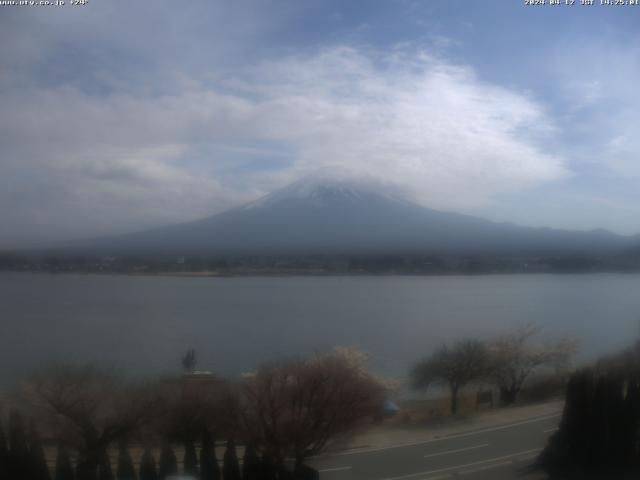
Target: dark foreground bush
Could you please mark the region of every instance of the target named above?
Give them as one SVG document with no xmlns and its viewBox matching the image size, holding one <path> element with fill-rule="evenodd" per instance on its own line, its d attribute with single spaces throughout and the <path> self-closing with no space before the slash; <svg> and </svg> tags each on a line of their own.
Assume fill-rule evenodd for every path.
<svg viewBox="0 0 640 480">
<path fill-rule="evenodd" d="M 575 373 L 570 379 L 567 387 L 565 407 L 558 431 L 551 438 L 548 445 L 538 458 L 538 463 L 553 479 L 609 479 L 613 480 L 639 478 L 640 472 L 640 386 L 638 375 L 622 370 L 618 371 L 614 369 L 598 372 L 588 369 Z"/>
</svg>

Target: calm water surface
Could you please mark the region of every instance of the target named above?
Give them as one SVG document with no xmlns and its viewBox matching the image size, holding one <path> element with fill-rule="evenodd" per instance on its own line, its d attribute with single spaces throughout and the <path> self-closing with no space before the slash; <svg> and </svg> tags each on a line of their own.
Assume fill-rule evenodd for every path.
<svg viewBox="0 0 640 480">
<path fill-rule="evenodd" d="M 640 276 L 607 274 L 591 275 L 521 275 L 454 277 L 397 277 L 188 278 L 0 273 L 0 383 L 7 385 L 40 363 L 58 359 L 92 360 L 125 368 L 134 374 L 177 371 L 181 354 L 189 347 L 198 350 L 199 368 L 232 375 L 247 371 L 268 360 L 284 356 L 306 355 L 341 345 L 356 345 L 371 354 L 372 367 L 383 374 L 404 375 L 412 362 L 446 341 L 462 337 L 486 337 L 529 321 L 542 325 L 548 335 L 572 334 L 582 338 L 582 360 L 622 347 L 636 340 L 640 331 Z"/>
</svg>

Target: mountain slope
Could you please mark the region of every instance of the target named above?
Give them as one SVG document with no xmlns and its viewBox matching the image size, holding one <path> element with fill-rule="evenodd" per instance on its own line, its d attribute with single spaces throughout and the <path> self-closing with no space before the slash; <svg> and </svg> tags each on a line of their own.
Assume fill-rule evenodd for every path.
<svg viewBox="0 0 640 480">
<path fill-rule="evenodd" d="M 126 252 L 181 254 L 257 254 L 368 253 L 497 253 L 501 254 L 538 253 L 605 253 L 634 245 L 636 237 L 623 237 L 601 230 L 582 232 L 522 227 L 511 224 L 496 223 L 466 215 L 441 212 L 416 205 L 366 182 L 320 178 L 310 178 L 295 183 L 247 205 L 197 221 L 155 229 L 135 234 L 102 239 L 85 246 L 90 249 L 116 253 Z"/>
</svg>

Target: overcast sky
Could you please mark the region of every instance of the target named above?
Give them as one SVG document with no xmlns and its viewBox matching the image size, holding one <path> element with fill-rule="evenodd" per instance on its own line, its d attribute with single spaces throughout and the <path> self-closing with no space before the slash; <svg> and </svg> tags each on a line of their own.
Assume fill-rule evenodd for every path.
<svg viewBox="0 0 640 480">
<path fill-rule="evenodd" d="M 0 247 L 122 232 L 202 217 L 253 199 L 320 168 L 338 165 L 401 185 L 414 200 L 427 206 L 526 224 L 582 229 L 601 227 L 621 233 L 640 233 L 640 141 L 638 117 L 640 110 L 640 6 L 525 6 L 522 0 L 346 1 L 342 0 L 242 1 L 142 1 L 90 0 L 86 6 L 0 6 Z"/>
</svg>

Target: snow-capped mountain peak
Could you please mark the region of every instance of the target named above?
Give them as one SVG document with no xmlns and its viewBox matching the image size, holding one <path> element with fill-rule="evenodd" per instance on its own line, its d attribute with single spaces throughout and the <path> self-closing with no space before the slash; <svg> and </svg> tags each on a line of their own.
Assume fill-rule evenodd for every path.
<svg viewBox="0 0 640 480">
<path fill-rule="evenodd" d="M 293 200 L 307 200 L 316 205 L 330 205 L 339 202 L 364 201 L 373 197 L 382 197 L 397 201 L 406 201 L 400 189 L 371 177 L 358 177 L 343 172 L 323 171 L 318 173 L 305 177 L 281 189 L 271 193 L 245 206 L 244 209 L 251 209 L 271 206 L 284 201 Z"/>
<path fill-rule="evenodd" d="M 303 254 L 364 254 L 476 254 L 481 253 L 509 255 L 546 255 L 561 252 L 610 252 L 637 244 L 636 239 L 603 234 L 599 232 L 577 232 L 534 228 L 495 223 L 466 215 L 436 211 L 405 200 L 398 190 L 378 180 L 328 172 L 321 172 L 304 178 L 243 207 L 237 208 L 193 222 L 170 226 L 97 242 L 93 247 L 109 254 L 120 251 L 130 252 L 216 255 Z"/>
</svg>

